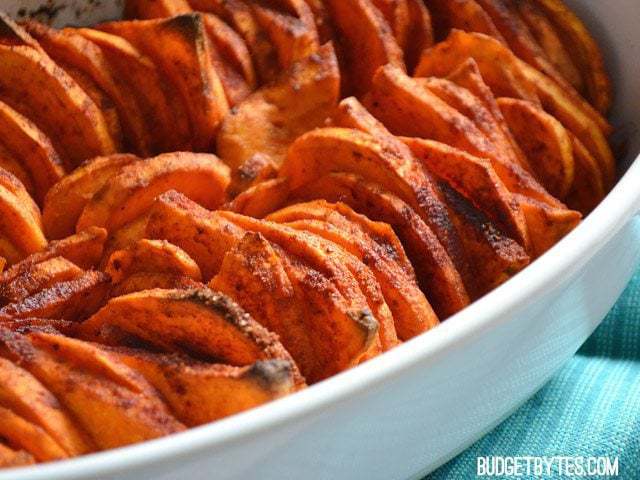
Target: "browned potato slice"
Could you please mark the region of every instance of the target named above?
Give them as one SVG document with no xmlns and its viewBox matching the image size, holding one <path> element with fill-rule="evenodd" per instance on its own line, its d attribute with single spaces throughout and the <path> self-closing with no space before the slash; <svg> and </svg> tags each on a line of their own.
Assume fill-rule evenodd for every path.
<svg viewBox="0 0 640 480">
<path fill-rule="evenodd" d="M 153 59 L 176 89 L 189 115 L 193 137 L 193 145 L 196 151 L 208 151 L 215 146 L 215 138 L 223 118 L 229 108 L 220 79 L 213 66 L 211 55 L 211 45 L 207 38 L 202 17 L 196 13 L 165 19 L 108 23 L 100 26 L 101 30 L 123 37 Z"/>
<path fill-rule="evenodd" d="M 294 391 L 294 382 L 291 365 L 287 361 L 278 360 L 260 361 L 248 367 L 235 367 L 224 365 L 196 362 L 180 355 L 153 354 L 138 350 L 120 348 L 109 351 L 122 362 L 144 376 L 160 393 L 175 416 L 188 427 L 193 427 L 207 423 L 256 407 Z"/>
<path fill-rule="evenodd" d="M 0 235 L 0 256 L 5 260 L 6 264 L 11 265 L 15 264 L 18 262 L 20 262 L 24 255 L 20 250 L 15 247 L 11 241 L 4 237 Z"/>
<path fill-rule="evenodd" d="M 350 207 L 372 219 L 389 224 L 400 239 L 415 270 L 420 284 L 430 303 L 434 308 L 439 318 L 444 319 L 462 309 L 470 302 L 459 273 L 435 235 L 411 207 L 394 195 L 363 179 L 354 175 L 341 173 L 328 175 L 291 194 L 292 198 L 309 199 L 322 198 L 334 202 L 341 201 L 347 203 Z"/>
<path fill-rule="evenodd" d="M 476 299 L 493 289 L 513 276 L 529 264 L 530 258 L 520 245 L 500 232 L 491 221 L 452 188 L 445 184 L 440 185 L 451 211 L 453 220 L 460 235 L 467 256 L 472 259 L 469 263 L 471 281 L 465 282 L 472 299 Z"/>
<path fill-rule="evenodd" d="M 50 435 L 37 425 L 26 420 L 7 408 L 0 406 L 0 436 L 17 449 L 21 449 L 33 455 L 36 460 L 41 461 L 49 461 L 67 458 L 68 454 L 64 450 Z"/>
<path fill-rule="evenodd" d="M 51 287 L 55 284 L 72 280 L 81 276 L 84 271 L 68 260 L 62 257 L 54 257 L 33 265 L 7 283 L 0 283 L 0 304 L 12 303 L 19 302 L 32 295 L 40 291 Z"/>
<path fill-rule="evenodd" d="M 39 209 L 19 180 L 7 171 L 0 170 L 0 235 L 13 245 L 15 250 L 19 253 L 19 258 L 13 258 L 3 255 L 13 263 L 27 255 L 43 249 L 47 244 L 42 229 Z"/>
<path fill-rule="evenodd" d="M 281 69 L 286 69 L 315 52 L 319 46 L 318 32 L 316 30 L 312 12 L 304 0 L 280 0 L 276 2 L 268 1 L 254 1 L 250 3 L 257 23 L 262 28 L 269 38 L 276 51 Z"/>
<path fill-rule="evenodd" d="M 290 71 L 283 73 L 278 81 L 257 91 L 230 112 L 225 119 L 217 143 L 217 154 L 231 167 L 233 174 L 232 193 L 239 193 L 270 169 L 278 168 L 282 163 L 289 145 L 298 137 L 306 132 L 322 125 L 326 117 L 330 115 L 339 99 L 340 91 L 340 73 L 333 48 L 329 43 L 308 58 L 292 67 Z"/>
<path fill-rule="evenodd" d="M 229 179 L 229 169 L 214 154 L 200 154 L 183 152 L 165 154 L 123 167 L 118 174 L 101 189 L 84 208 L 76 226 L 78 232 L 90 226 L 100 226 L 112 231 L 135 219 L 149 208 L 155 197 L 171 189 L 179 190 L 195 201 L 209 208 L 215 208 L 224 203 Z"/>
<path fill-rule="evenodd" d="M 88 271 L 81 276 L 71 280 L 58 283 L 36 293 L 17 302 L 9 304 L 0 309 L 0 315 L 16 318 L 23 318 L 34 317 L 71 320 L 82 320 L 98 310 L 104 303 L 110 284 L 110 278 L 102 272 Z"/>
<path fill-rule="evenodd" d="M 107 56 L 98 45 L 73 29 L 67 29 L 60 31 L 48 28 L 41 24 L 30 22 L 26 27 L 30 34 L 34 36 L 40 44 L 56 63 L 66 69 L 67 66 L 81 72 L 88 77 L 108 96 L 108 100 L 114 104 L 117 111 L 117 117 L 122 127 L 126 148 L 146 157 L 153 152 L 151 133 L 148 129 L 144 116 L 132 91 L 117 80 L 118 72 L 112 68 Z"/>
<path fill-rule="evenodd" d="M 60 160 L 49 139 L 29 120 L 4 103 L 0 101 L 0 130 L 3 144 L 6 148 L 29 174 L 30 178 L 33 182 L 33 190 L 38 201 L 42 202 L 46 193 L 52 185 L 62 178 L 64 171 Z"/>
<path fill-rule="evenodd" d="M 580 19 L 560 0 L 535 0 L 535 4 L 543 10 L 556 28 L 562 39 L 572 55 L 572 59 L 577 62 L 586 86 L 588 97 L 597 110 L 605 114 L 611 105 L 613 95 L 611 81 L 606 71 L 602 53 L 598 45 Z"/>
<path fill-rule="evenodd" d="M 524 212 L 528 224 L 532 233 L 531 237 L 532 247 L 532 257 L 536 258 L 544 253 L 557 243 L 580 223 L 582 217 L 580 213 L 563 207 L 552 206 L 521 195 L 515 195 L 516 199 Z"/>
<path fill-rule="evenodd" d="M 162 273 L 177 276 L 191 278 L 199 282 L 202 278 L 199 267 L 188 254 L 178 247 L 165 240 L 152 240 L 142 239 L 126 249 L 114 252 L 110 257 L 105 268 L 105 272 L 110 275 L 113 282 L 118 283 L 133 274 L 145 272 L 152 273 Z"/>
<path fill-rule="evenodd" d="M 534 2 L 526 1 L 516 1 L 515 5 L 522 19 L 526 24 L 534 38 L 535 38 L 551 63 L 564 78 L 567 81 L 579 92 L 584 92 L 584 83 L 580 73 L 571 56 L 568 49 L 564 44 L 551 22 L 541 10 Z"/>
<path fill-rule="evenodd" d="M 2 273 L 6 264 L 6 259 L 4 257 L 0 257 L 0 273 Z"/>
<path fill-rule="evenodd" d="M 150 210 L 149 222 L 145 227 L 145 234 L 147 238 L 158 239 L 164 239 L 181 248 L 197 263 L 201 270 L 203 279 L 209 281 L 219 270 L 224 256 L 243 235 L 244 231 L 215 212 L 210 212 L 177 192 L 173 191 L 164 194 L 157 198 Z"/>
<path fill-rule="evenodd" d="M 408 42 L 408 33 L 411 26 L 411 20 L 409 6 L 407 0 L 371 0 L 371 2 L 383 15 L 388 24 L 391 28 L 397 43 L 403 51 L 406 47 Z"/>
<path fill-rule="evenodd" d="M 164 351 L 189 353 L 200 358 L 212 358 L 236 366 L 250 365 L 259 360 L 278 359 L 290 360 L 290 355 L 279 342 L 276 336 L 264 328 L 225 295 L 204 288 L 191 290 L 149 290 L 111 299 L 107 305 L 81 325 L 81 331 L 85 337 L 110 345 L 120 345 L 140 340 Z"/>
<path fill-rule="evenodd" d="M 56 397 L 25 369 L 4 358 L 0 358 L 0 403 L 26 420 L 41 428 L 70 456 L 79 455 L 93 451 L 94 447 L 91 442 L 81 430 L 76 426 L 74 418 L 65 410 Z"/>
<path fill-rule="evenodd" d="M 337 244 L 356 257 L 370 268 L 381 288 L 383 296 L 391 311 L 398 335 L 401 340 L 407 340 L 425 331 L 438 324 L 438 320 L 424 295 L 418 287 L 413 269 L 406 258 L 403 249 L 389 225 L 372 222 L 365 217 L 357 214 L 344 204 L 329 204 L 323 200 L 308 203 L 293 205 L 270 215 L 267 219 L 283 223 L 298 229 L 303 229 Z M 389 348 L 383 341 L 383 347 Z"/>
<path fill-rule="evenodd" d="M 534 105 L 522 100 L 506 98 L 499 98 L 498 102 L 504 117 L 513 135 L 529 159 L 531 165 L 547 190 L 556 197 L 561 199 L 565 198 L 574 182 L 575 167 L 572 143 L 569 135 L 561 123 L 553 117 Z"/>
<path fill-rule="evenodd" d="M 122 168 L 139 160 L 136 156 L 128 154 L 116 154 L 105 157 L 99 157 L 89 160 L 64 178 L 53 187 L 46 196 L 43 211 L 43 220 L 44 228 L 48 238 L 53 239 L 59 239 L 73 234 L 77 221 L 86 205 L 100 189 L 118 174 Z"/>
<path fill-rule="evenodd" d="M 186 113 L 186 107 L 182 104 L 180 99 L 166 82 L 162 79 L 158 68 L 149 58 L 145 56 L 129 42 L 118 36 L 92 29 L 80 28 L 73 31 L 86 38 L 99 47 L 114 72 L 114 78 L 117 82 L 118 87 L 123 91 L 127 90 L 137 103 L 149 131 L 152 135 L 154 154 L 166 151 L 192 150 L 189 119 Z"/>
<path fill-rule="evenodd" d="M 311 383 L 317 381 L 345 368 L 325 346 L 332 343 L 336 334 L 327 334 L 323 329 L 335 322 L 335 317 L 327 316 L 311 311 L 294 278 L 290 280 L 286 268 L 286 260 L 276 253 L 277 246 L 271 246 L 260 233 L 247 233 L 225 257 L 219 274 L 211 280 L 210 286 L 227 294 L 240 304 L 255 318 L 272 331 L 278 334 L 283 344 L 291 354 L 307 381 Z"/>
<path fill-rule="evenodd" d="M 290 193 L 288 181 L 286 178 L 277 178 L 257 183 L 237 196 L 223 208 L 240 214 L 257 218 L 261 218 L 285 205 Z"/>
<path fill-rule="evenodd" d="M 150 213 L 146 211 L 137 218 L 115 231 L 109 234 L 104 247 L 102 258 L 99 264 L 99 269 L 103 270 L 111 255 L 115 252 L 119 250 L 127 249 L 138 241 L 146 237 L 146 230 Z"/>
<path fill-rule="evenodd" d="M 3 329 L 1 348 L 5 351 L 5 355 L 35 376 L 72 414 L 78 423 L 89 435 L 99 449 L 113 448 L 151 439 L 184 430 L 184 426 L 173 417 L 152 386 L 141 376 L 121 362 L 114 356 L 89 343 L 58 335 L 36 332 L 25 336 Z"/>
<path fill-rule="evenodd" d="M 189 277 L 179 276 L 163 273 L 138 272 L 132 274 L 113 287 L 110 294 L 111 297 L 117 297 L 147 290 L 160 289 L 172 290 L 176 289 L 185 290 L 195 289 L 204 287 L 205 286 Z"/>
<path fill-rule="evenodd" d="M 404 68 L 403 52 L 397 43 L 389 26 L 380 12 L 369 0 L 328 0 L 326 3 L 336 28 L 341 48 L 341 57 L 342 70 L 345 77 L 345 93 L 359 96 L 365 94 L 369 90 L 373 76 L 379 67 L 389 63 L 400 68 Z"/>
<path fill-rule="evenodd" d="M 261 83 L 266 83 L 275 79 L 278 74 L 278 56 L 266 33 L 258 23 L 253 13 L 251 6 L 243 0 L 190 0 L 189 2 L 194 10 L 212 13 L 220 17 L 242 36 L 250 51 Z"/>
<path fill-rule="evenodd" d="M 256 76 L 250 54 L 242 38 L 230 27 L 215 15 L 211 14 L 204 14 L 203 18 L 207 34 L 212 43 L 212 60 L 215 68 L 219 75 L 230 106 L 234 106 L 246 98 L 256 88 Z"/>
<path fill-rule="evenodd" d="M 105 119 L 99 109 L 82 89 L 59 67 L 44 53 L 27 46 L 8 47 L 0 45 L 0 87 L 2 91 L 1 100 L 34 122 L 49 138 L 64 161 L 73 166 L 88 158 L 113 153 L 115 149 L 115 144 L 109 133 Z M 23 78 L 29 78 L 30 82 L 25 82 Z"/>
<path fill-rule="evenodd" d="M 457 236 L 448 218 L 448 214 L 430 177 L 413 157 L 408 147 L 399 142 L 406 150 L 388 142 L 384 136 L 369 134 L 346 128 L 323 128 L 306 134 L 296 140 L 289 150 L 287 159 L 281 171 L 281 177 L 288 177 L 292 189 L 298 189 L 324 175 L 334 172 L 345 172 L 357 174 L 369 181 L 378 184 L 401 198 L 417 211 L 432 229 L 458 268 L 465 265 Z"/>
<path fill-rule="evenodd" d="M 16 177 L 23 185 L 30 195 L 35 196 L 35 188 L 30 174 L 25 170 L 20 162 L 0 143 L 0 169 L 7 171 Z M 2 107 L 0 104 L 0 110 Z"/>
<path fill-rule="evenodd" d="M 505 44 L 505 41 L 491 18 L 476 0 L 425 0 L 425 4 L 429 8 L 434 20 L 434 26 L 438 39 L 443 39 L 448 35 L 451 29 L 483 33 L 499 40 Z"/>
<path fill-rule="evenodd" d="M 606 191 L 604 184 L 603 176 L 597 162 L 586 148 L 573 134 L 569 133 L 571 139 L 573 155 L 575 166 L 574 182 L 571 191 L 565 200 L 568 206 L 579 211 L 585 216 L 595 208 L 606 195 Z"/>
<path fill-rule="evenodd" d="M 496 96 L 500 96 L 531 100 L 521 89 L 507 88 L 515 85 L 513 80 L 518 79 L 518 85 L 533 89 L 535 96 L 534 103 L 540 101 L 544 108 L 567 128 L 579 137 L 600 163 L 609 182 L 613 181 L 615 167 L 612 155 L 603 132 L 608 133 L 612 129 L 605 119 L 582 102 L 576 100 L 576 96 L 563 89 L 554 81 L 541 72 L 519 59 L 507 48 L 492 38 L 479 34 L 453 31 L 447 40 L 424 52 L 416 73 L 421 76 L 446 76 L 455 68 L 470 57 L 475 59 L 485 80 Z"/>
<path fill-rule="evenodd" d="M 530 237 L 523 213 L 517 206 L 512 196 L 494 170 L 489 161 L 484 158 L 474 156 L 462 151 L 441 143 L 423 139 L 413 138 L 404 138 L 405 143 L 409 146 L 416 157 L 423 162 L 427 169 L 444 180 L 463 195 L 472 203 L 486 214 L 500 228 L 509 236 L 518 242 L 527 250 L 529 246 Z"/>
<path fill-rule="evenodd" d="M 37 49 L 41 49 L 37 42 L 27 32 L 3 11 L 0 14 L 0 44 L 11 46 L 29 46 Z"/>
<path fill-rule="evenodd" d="M 35 463 L 35 458 L 29 453 L 23 450 L 14 450 L 1 443 L 0 444 L 0 467 L 7 468 L 31 465 Z"/>
<path fill-rule="evenodd" d="M 183 14 L 190 13 L 192 10 L 187 0 L 126 0 L 124 7 L 124 17 L 128 19 L 149 19 L 171 17 Z"/>
<path fill-rule="evenodd" d="M 408 34 L 408 40 L 404 50 L 404 57 L 408 72 L 412 73 L 417 65 L 423 50 L 433 45 L 434 41 L 434 36 L 430 13 L 422 0 L 406 0 L 409 8 L 410 24 Z"/>
</svg>

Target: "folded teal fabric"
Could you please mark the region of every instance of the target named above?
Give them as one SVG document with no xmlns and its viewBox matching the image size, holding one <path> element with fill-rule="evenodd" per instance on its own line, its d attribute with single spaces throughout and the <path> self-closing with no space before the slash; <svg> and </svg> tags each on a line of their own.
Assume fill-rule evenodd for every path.
<svg viewBox="0 0 640 480">
<path fill-rule="evenodd" d="M 608 456 L 612 462 L 618 457 L 618 479 L 640 479 L 640 271 L 638 271 L 620 299 L 602 324 L 569 363 L 538 393 L 502 424 L 463 453 L 427 477 L 428 480 L 477 478 L 477 457 L 494 456 L 510 457 L 545 456 L 593 457 Z M 536 478 L 570 478 L 565 466 L 553 463 L 550 475 L 546 474 Z M 484 478 L 532 478 L 521 471 L 516 475 Z M 609 477 L 586 477 L 581 478 L 605 478 Z"/>
</svg>

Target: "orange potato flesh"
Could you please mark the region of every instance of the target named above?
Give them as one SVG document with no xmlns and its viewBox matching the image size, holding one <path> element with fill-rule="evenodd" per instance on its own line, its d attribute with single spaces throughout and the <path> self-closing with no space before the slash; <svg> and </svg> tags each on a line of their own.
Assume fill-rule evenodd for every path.
<svg viewBox="0 0 640 480">
<path fill-rule="evenodd" d="M 172 290 L 176 289 L 187 290 L 198 288 L 205 286 L 189 277 L 174 275 L 163 273 L 137 272 L 123 278 L 121 282 L 113 286 L 110 293 L 110 298 L 118 297 L 147 290 L 160 289 Z"/>
<path fill-rule="evenodd" d="M 434 21 L 434 27 L 439 39 L 445 38 L 451 29 L 457 29 L 466 31 L 483 33 L 497 39 L 502 42 L 506 43 L 504 39 L 491 18 L 476 0 L 425 0 L 425 4 L 432 14 Z"/>
<path fill-rule="evenodd" d="M 52 187 L 45 199 L 43 211 L 43 222 L 45 231 L 49 239 L 58 239 L 66 237 L 74 233 L 77 221 L 86 205 L 101 188 L 117 175 L 121 168 L 136 162 L 140 158 L 129 154 L 117 154 L 105 157 L 99 157 L 89 160 L 64 178 Z"/>
<path fill-rule="evenodd" d="M 94 225 L 104 227 L 111 231 L 115 230 L 136 218 L 150 206 L 155 197 L 171 189 L 179 190 L 195 201 L 209 208 L 215 208 L 223 203 L 226 195 L 225 191 L 229 181 L 229 170 L 215 155 L 180 152 L 162 155 L 126 166 L 116 176 L 94 195 L 91 201 L 85 206 L 76 226 L 77 232 Z"/>
<path fill-rule="evenodd" d="M 0 467 L 6 468 L 31 465 L 35 463 L 35 458 L 27 452 L 23 450 L 14 450 L 1 443 L 0 444 Z"/>
<path fill-rule="evenodd" d="M 410 18 L 410 28 L 408 34 L 408 39 L 404 54 L 405 63 L 409 73 L 412 73 L 417 65 L 421 54 L 423 50 L 433 45 L 434 41 L 434 34 L 432 24 L 432 19 L 429 11 L 422 0 L 407 0 Z"/>
<path fill-rule="evenodd" d="M 568 206 L 579 211 L 584 215 L 588 214 L 599 204 L 606 194 L 606 190 L 603 175 L 597 162 L 586 148 L 575 135 L 569 133 L 572 142 L 573 156 L 575 163 L 575 171 L 574 182 L 571 190 L 565 200 Z"/>
<path fill-rule="evenodd" d="M 3 145 L 15 158 L 21 168 L 28 172 L 29 180 L 33 182 L 33 190 L 37 201 L 42 202 L 49 188 L 63 177 L 64 171 L 61 161 L 50 140 L 43 132 L 38 129 L 36 125 L 4 103 L 0 101 L 0 130 L 3 134 L 2 141 Z"/>
<path fill-rule="evenodd" d="M 0 435 L 16 448 L 23 449 L 34 456 L 37 461 L 49 461 L 61 459 L 68 457 L 66 453 L 58 443 L 54 439 L 38 426 L 24 419 L 10 410 L 0 406 Z"/>
</svg>

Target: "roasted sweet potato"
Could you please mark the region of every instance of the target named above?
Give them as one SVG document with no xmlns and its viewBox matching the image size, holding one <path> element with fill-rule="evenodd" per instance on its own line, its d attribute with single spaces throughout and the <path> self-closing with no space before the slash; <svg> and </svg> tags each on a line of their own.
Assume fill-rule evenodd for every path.
<svg viewBox="0 0 640 480">
<path fill-rule="evenodd" d="M 228 210 L 248 216 L 257 218 L 261 218 L 285 205 L 291 191 L 288 182 L 287 178 L 276 178 L 257 183 L 237 196 L 221 209 Z"/>
<path fill-rule="evenodd" d="M 4 407 L 8 408 L 26 420 L 38 426 L 44 431 L 70 456 L 91 452 L 95 448 L 82 430 L 77 427 L 75 420 L 52 393 L 36 378 L 25 369 L 4 358 L 0 358 L 0 401 Z"/>
<path fill-rule="evenodd" d="M 79 277 L 84 271 L 68 260 L 62 257 L 54 257 L 32 265 L 14 278 L 9 282 L 4 282 L 0 283 L 0 304 L 4 305 L 8 303 L 12 303 L 19 302 L 32 295 L 42 290 L 49 288 L 57 283 L 69 281 Z"/>
<path fill-rule="evenodd" d="M 27 466 L 35 463 L 35 458 L 29 453 L 23 450 L 15 450 L 10 448 L 3 443 L 0 443 L 0 467 L 7 468 L 23 466 Z"/>
<path fill-rule="evenodd" d="M 569 135 L 563 126 L 553 117 L 534 105 L 522 100 L 502 98 L 497 101 L 514 137 L 527 156 L 532 167 L 546 189 L 553 195 L 560 199 L 565 198 L 574 182 L 575 168 L 572 143 Z"/>
<path fill-rule="evenodd" d="M 44 248 L 47 242 L 42 231 L 39 209 L 22 184 L 15 176 L 4 170 L 0 170 L 0 236 L 13 245 L 13 249 L 7 247 L 8 251 L 3 251 L 2 255 L 11 263 L 15 263 L 29 254 L 36 252 Z M 9 251 L 13 251 L 13 255 L 9 256 Z"/>
<path fill-rule="evenodd" d="M 375 223 L 356 213 L 344 204 L 329 204 L 323 201 L 294 205 L 272 214 L 266 219 L 284 223 L 298 229 L 302 229 L 336 243 L 359 259 L 370 268 L 381 288 L 384 297 L 391 311 L 398 335 L 401 340 L 407 340 L 438 324 L 438 320 L 423 293 L 419 290 L 413 270 L 405 256 L 404 250 L 392 230 L 385 224 Z M 383 347 L 387 347 L 387 342 L 383 342 Z"/>
<path fill-rule="evenodd" d="M 37 425 L 21 417 L 11 410 L 0 406 L 0 434 L 8 443 L 16 448 L 21 449 L 31 454 L 37 461 L 49 461 L 62 459 L 68 457 L 66 453 L 62 448 L 50 435 Z"/>
<path fill-rule="evenodd" d="M 425 0 L 425 4 L 429 9 L 432 15 L 436 34 L 439 40 L 446 38 L 452 28 L 466 31 L 483 33 L 499 40 L 504 43 L 505 41 L 491 18 L 476 0 Z"/>
<path fill-rule="evenodd" d="M 590 213 L 604 197 L 606 193 L 602 171 L 600 169 L 597 162 L 583 144 L 573 134 L 569 133 L 571 138 L 573 155 L 575 166 L 574 182 L 571 191 L 565 200 L 569 207 L 579 211 L 584 215 Z"/>
<path fill-rule="evenodd" d="M 50 140 L 32 122 L 4 103 L 0 101 L 0 132 L 2 132 L 2 144 L 14 157 L 19 164 L 29 174 L 29 181 L 33 181 L 33 190 L 36 200 L 42 202 L 45 195 L 52 185 L 61 179 L 64 173 L 61 161 Z M 22 176 L 12 172 L 20 178 Z"/>
<path fill-rule="evenodd" d="M 188 254 L 178 247 L 164 240 L 152 240 L 142 239 L 124 250 L 120 250 L 112 253 L 105 267 L 105 272 L 110 275 L 113 282 L 118 283 L 133 274 L 145 272 L 152 273 L 161 273 L 181 277 L 187 277 L 199 282 L 202 277 L 199 267 Z"/>
<path fill-rule="evenodd" d="M 110 297 L 118 297 L 147 290 L 159 289 L 172 290 L 180 289 L 181 290 L 188 290 L 202 288 L 205 286 L 201 283 L 196 281 L 189 277 L 160 273 L 139 272 L 133 273 L 125 278 L 119 283 L 111 288 Z"/>
<path fill-rule="evenodd" d="M 16 177 L 23 185 L 29 194 L 33 196 L 35 195 L 35 188 L 31 176 L 24 168 L 21 163 L 16 159 L 14 155 L 10 152 L 0 143 L 0 169 L 7 171 Z"/>
<path fill-rule="evenodd" d="M 345 94 L 363 95 L 369 90 L 373 76 L 379 67 L 389 63 L 400 68 L 404 68 L 403 52 L 396 41 L 390 28 L 380 11 L 368 0 L 328 0 L 326 3 L 334 23 L 338 36 L 338 42 L 341 46 L 341 59 L 342 71 L 345 78 Z"/>
<path fill-rule="evenodd" d="M 44 53 L 34 48 L 26 46 L 11 47 L 0 45 L 0 87 L 2 91 L 1 100 L 34 122 L 47 135 L 66 164 L 73 167 L 85 159 L 100 155 L 106 155 L 114 152 L 115 144 L 109 133 L 105 119 L 99 109 L 83 90 L 59 67 Z M 23 81 L 28 77 L 29 82 Z"/>
<path fill-rule="evenodd" d="M 207 38 L 202 17 L 197 14 L 188 14 L 167 19 L 108 23 L 100 26 L 101 30 L 123 37 L 154 60 L 177 91 L 189 115 L 195 151 L 208 151 L 215 145 L 215 138 L 223 118 L 228 109 L 228 104 L 220 78 L 213 67 L 211 53 L 211 45 Z"/>
<path fill-rule="evenodd" d="M 407 43 L 404 49 L 404 59 L 409 73 L 413 72 L 419 60 L 421 54 L 423 50 L 431 46 L 434 42 L 434 35 L 430 13 L 422 0 L 407 0 L 410 18 L 410 24 Z"/>
<path fill-rule="evenodd" d="M 23 318 L 34 317 L 71 320 L 82 320 L 95 312 L 104 304 L 110 284 L 109 276 L 101 272 L 89 271 L 74 279 L 57 283 L 23 299 L 7 305 L 0 309 L 0 315 L 16 318 Z"/>
<path fill-rule="evenodd" d="M 0 275 L 4 270 L 4 268 L 6 264 L 6 259 L 4 257 L 0 257 Z"/>
<path fill-rule="evenodd" d="M 229 169 L 215 155 L 180 152 L 162 155 L 126 166 L 116 176 L 94 195 L 92 199 L 84 208 L 76 226 L 78 232 L 90 226 L 101 226 L 113 231 L 133 220 L 148 209 L 155 197 L 171 189 L 179 190 L 195 201 L 209 208 L 214 208 L 224 203 L 229 179 Z"/>
<path fill-rule="evenodd" d="M 329 44 L 284 73 L 274 84 L 261 88 L 230 112 L 225 119 L 217 143 L 217 153 L 232 169 L 233 179 L 232 192 L 237 193 L 245 189 L 271 169 L 279 168 L 285 156 L 288 146 L 300 135 L 323 124 L 326 117 L 330 115 L 339 99 L 340 91 L 340 75 L 333 47 Z"/>
<path fill-rule="evenodd" d="M 193 12 L 187 0 L 125 0 L 123 16 L 128 19 L 150 19 L 170 17 Z"/>
<path fill-rule="evenodd" d="M 275 336 L 262 327 L 228 297 L 205 288 L 197 290 L 150 290 L 111 299 L 107 305 L 81 325 L 82 336 L 110 345 L 124 345 L 142 341 L 164 351 L 189 353 L 198 358 L 211 358 L 236 366 L 250 365 L 259 360 L 278 359 L 290 360 L 290 356 Z"/>
<path fill-rule="evenodd" d="M 371 0 L 371 2 L 383 15 L 388 24 L 391 28 L 394 36 L 399 47 L 404 50 L 408 42 L 408 33 L 411 26 L 411 17 L 407 0 Z"/>
<path fill-rule="evenodd" d="M 154 438 L 183 430 L 184 426 L 173 417 L 151 385 L 141 376 L 108 353 L 88 343 L 58 335 L 37 332 L 24 336 L 2 328 L 1 345 L 5 357 L 17 362 L 39 380 L 70 411 L 77 422 L 88 434 L 99 449 L 112 448 Z"/>
<path fill-rule="evenodd" d="M 82 28 L 75 31 L 99 47 L 114 72 L 114 77 L 120 90 L 128 90 L 135 100 L 143 116 L 148 130 L 152 133 L 153 147 L 153 152 L 175 151 L 188 150 L 192 148 L 189 120 L 186 109 L 181 100 L 163 79 L 159 69 L 151 60 L 124 38 L 94 29 Z"/>
<path fill-rule="evenodd" d="M 580 19 L 560 0 L 535 0 L 535 4 L 543 10 L 557 30 L 563 41 L 572 55 L 572 59 L 577 62 L 588 92 L 588 97 L 594 106 L 602 113 L 606 113 L 612 103 L 612 86 L 604 65 L 603 55 L 598 45 Z"/>
<path fill-rule="evenodd" d="M 179 355 L 169 355 L 151 354 L 144 351 L 120 348 L 109 351 L 119 360 L 145 377 L 160 393 L 174 415 L 187 426 L 192 427 L 211 422 L 266 403 L 294 390 L 294 380 L 291 366 L 287 361 L 279 360 L 260 361 L 248 367 L 236 367 L 198 362 Z"/>
<path fill-rule="evenodd" d="M 53 239 L 59 239 L 73 234 L 77 222 L 85 206 L 101 188 L 117 175 L 122 168 L 139 160 L 136 156 L 128 154 L 117 154 L 104 157 L 97 157 L 86 162 L 61 180 L 50 190 L 45 199 L 43 211 L 43 225 L 48 238 Z"/>
</svg>

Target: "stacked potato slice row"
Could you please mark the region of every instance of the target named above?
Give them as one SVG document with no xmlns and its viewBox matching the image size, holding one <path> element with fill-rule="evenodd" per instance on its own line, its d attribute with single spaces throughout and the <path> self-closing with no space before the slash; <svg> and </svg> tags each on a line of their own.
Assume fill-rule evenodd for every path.
<svg viewBox="0 0 640 480">
<path fill-rule="evenodd" d="M 69 457 L 162 436 L 246 410 L 342 372 L 427 331 L 513 276 L 563 238 L 599 203 L 615 179 L 615 163 L 606 138 L 612 131 L 604 116 L 612 95 L 598 48 L 577 18 L 556 0 L 484 0 L 453 2 L 410 0 L 154 1 L 128 0 L 124 20 L 90 27 L 56 30 L 32 21 L 19 25 L 0 14 L 0 416 L 0 465 L 18 465 Z"/>
</svg>

